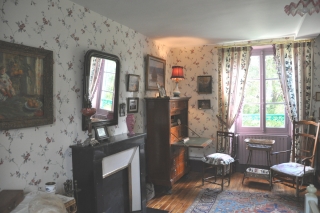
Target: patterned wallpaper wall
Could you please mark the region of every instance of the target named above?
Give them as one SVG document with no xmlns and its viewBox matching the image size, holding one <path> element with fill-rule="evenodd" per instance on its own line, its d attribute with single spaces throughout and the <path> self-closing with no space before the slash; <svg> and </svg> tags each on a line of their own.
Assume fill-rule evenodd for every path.
<svg viewBox="0 0 320 213">
<path fill-rule="evenodd" d="M 168 95 L 172 95 L 172 91 L 175 85 L 171 80 L 171 66 L 179 65 L 184 67 L 185 79 L 179 83 L 181 95 L 191 97 L 189 104 L 189 125 L 192 130 L 205 137 L 214 137 L 219 124 L 216 118 L 217 110 L 217 49 L 211 46 L 189 47 L 170 49 L 163 44 L 151 40 L 139 33 L 122 25 L 67 0 L 4 0 L 0 6 L 0 40 L 48 49 L 54 51 L 54 112 L 55 122 L 51 125 L 5 131 L 0 131 L 0 190 L 5 189 L 43 190 L 45 183 L 49 181 L 57 181 L 58 191 L 62 191 L 62 184 L 67 179 L 72 178 L 71 150 L 68 146 L 84 140 L 88 137 L 81 129 L 81 116 L 83 61 L 85 52 L 90 49 L 100 50 L 119 56 L 121 61 L 120 90 L 120 103 L 125 102 L 127 97 L 140 97 L 139 112 L 135 114 L 136 119 L 135 132 L 144 132 L 146 127 L 144 96 L 154 97 L 156 92 L 145 91 L 144 77 L 145 69 L 144 58 L 149 54 L 165 59 L 167 64 L 166 77 L 166 90 Z M 197 77 L 201 75 L 211 75 L 213 79 L 212 86 L 212 94 L 197 94 Z M 315 46 L 314 92 L 320 91 L 320 37 L 318 37 Z M 140 75 L 139 92 L 127 92 L 125 85 L 126 74 L 135 74 Z M 127 132 L 125 117 L 120 117 L 119 125 L 108 128 L 112 136 Z M 202 110 L 198 109 L 197 101 L 203 99 L 209 99 L 211 103 L 211 109 Z M 312 106 L 315 112 L 315 116 L 319 117 L 320 102 L 314 102 Z M 190 130 L 189 135 L 194 135 Z"/>
<path fill-rule="evenodd" d="M 63 181 L 72 177 L 71 151 L 69 146 L 86 139 L 88 134 L 82 131 L 81 125 L 82 85 L 83 65 L 85 52 L 90 49 L 98 50 L 117 55 L 121 59 L 120 90 L 119 103 L 126 102 L 127 97 L 140 97 L 139 112 L 135 114 L 136 119 L 135 132 L 145 132 L 144 105 L 144 96 L 155 96 L 155 92 L 145 92 L 144 75 L 145 71 L 145 56 L 149 54 L 165 59 L 167 63 L 167 72 L 170 72 L 169 66 L 171 65 L 168 48 L 162 44 L 154 42 L 143 35 L 137 32 L 72 2 L 68 0 L 27 0 L 21 1 L 3 0 L 0 6 L 0 40 L 22 44 L 29 46 L 43 48 L 54 51 L 54 114 L 55 122 L 51 125 L 5 131 L 1 131 L 0 138 L 0 190 L 5 189 L 43 190 L 45 182 L 52 181 L 57 182 L 58 191 L 62 190 Z M 125 85 L 126 74 L 135 74 L 140 75 L 139 92 L 127 92 Z M 119 125 L 108 128 L 112 135 L 127 133 L 127 129 L 124 116 L 119 118 Z M 166 88 L 170 88 L 171 81 L 169 81 Z"/>
</svg>

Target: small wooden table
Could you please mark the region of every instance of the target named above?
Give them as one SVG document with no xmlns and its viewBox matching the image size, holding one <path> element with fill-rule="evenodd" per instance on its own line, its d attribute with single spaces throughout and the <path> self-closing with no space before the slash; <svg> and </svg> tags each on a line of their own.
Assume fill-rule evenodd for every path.
<svg viewBox="0 0 320 213">
<path fill-rule="evenodd" d="M 260 139 L 245 139 L 246 147 L 246 149 L 250 151 L 249 152 L 247 163 L 248 164 L 250 165 L 252 160 L 252 151 L 256 150 L 261 151 L 265 151 L 267 155 L 267 164 L 270 168 L 271 164 L 270 153 L 272 150 L 275 140 Z M 268 169 L 264 169 L 252 167 L 248 167 L 244 173 L 242 184 L 243 184 L 244 179 L 247 177 L 261 178 L 266 180 L 270 182 L 270 170 Z"/>
<path fill-rule="evenodd" d="M 213 153 L 215 152 L 215 148 L 213 145 L 213 140 L 209 138 L 199 137 L 190 137 L 186 142 L 180 141 L 173 144 L 171 145 L 178 146 L 187 146 L 188 148 L 188 156 L 189 160 L 200 160 L 204 157 L 204 153 L 208 152 Z"/>
</svg>

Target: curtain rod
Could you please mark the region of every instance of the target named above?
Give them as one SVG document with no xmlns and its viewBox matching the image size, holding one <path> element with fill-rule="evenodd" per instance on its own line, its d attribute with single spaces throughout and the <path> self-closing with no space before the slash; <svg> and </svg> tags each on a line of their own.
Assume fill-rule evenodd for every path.
<svg viewBox="0 0 320 213">
<path fill-rule="evenodd" d="M 243 44 L 224 45 L 220 45 L 214 47 L 216 48 L 224 48 L 239 47 L 256 46 L 270 45 L 275 44 L 280 44 L 295 43 L 308 42 L 312 42 L 316 39 L 307 39 L 305 40 L 287 40 L 280 42 L 282 41 L 274 42 L 255 42 Z"/>
</svg>

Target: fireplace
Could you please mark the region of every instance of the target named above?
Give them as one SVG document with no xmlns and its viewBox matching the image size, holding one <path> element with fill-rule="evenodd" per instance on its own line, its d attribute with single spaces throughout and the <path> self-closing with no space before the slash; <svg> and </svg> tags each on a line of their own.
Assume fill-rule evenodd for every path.
<svg viewBox="0 0 320 213">
<path fill-rule="evenodd" d="M 73 179 L 77 186 L 75 188 L 75 196 L 77 203 L 79 213 L 86 213 L 90 212 L 103 213 L 110 213 L 146 212 L 146 198 L 145 175 L 145 155 L 144 150 L 145 134 L 140 134 L 130 137 L 125 134 L 116 136 L 110 138 L 93 147 L 82 147 L 77 145 L 69 146 L 72 148 L 73 172 Z"/>
</svg>

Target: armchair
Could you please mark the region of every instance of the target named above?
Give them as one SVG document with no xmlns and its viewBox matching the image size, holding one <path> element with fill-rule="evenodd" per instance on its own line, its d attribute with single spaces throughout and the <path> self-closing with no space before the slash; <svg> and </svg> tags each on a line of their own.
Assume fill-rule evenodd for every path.
<svg viewBox="0 0 320 213">
<path fill-rule="evenodd" d="M 303 190 L 300 186 L 305 185 L 309 177 L 313 183 L 315 170 L 314 166 L 315 162 L 315 157 L 317 146 L 318 140 L 319 128 L 320 124 L 313 121 L 302 120 L 300 121 L 293 121 L 293 128 L 291 150 L 271 153 L 276 156 L 276 160 L 279 154 L 291 153 L 291 162 L 278 164 L 274 165 L 270 168 L 271 176 L 270 186 L 272 189 L 272 184 L 276 182 L 283 182 L 283 181 L 291 183 L 292 187 L 296 189 L 295 194 L 296 197 L 299 197 L 299 192 Z"/>
</svg>

